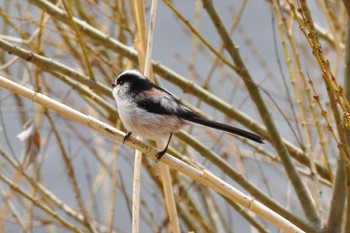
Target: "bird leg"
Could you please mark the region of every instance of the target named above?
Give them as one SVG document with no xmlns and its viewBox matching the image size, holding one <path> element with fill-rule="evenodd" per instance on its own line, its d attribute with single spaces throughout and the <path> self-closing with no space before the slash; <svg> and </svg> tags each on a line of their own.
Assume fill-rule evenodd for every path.
<svg viewBox="0 0 350 233">
<path fill-rule="evenodd" d="M 129 130 L 125 136 L 124 135 L 123 141 L 123 145 L 127 139 L 131 136 L 132 132 L 130 131 Z"/>
<path fill-rule="evenodd" d="M 167 151 L 170 141 L 172 137 L 172 133 L 171 133 L 168 140 L 166 147 L 161 151 L 157 153 L 156 158 L 156 162 L 160 161 L 160 160 L 162 157 Z"/>
</svg>

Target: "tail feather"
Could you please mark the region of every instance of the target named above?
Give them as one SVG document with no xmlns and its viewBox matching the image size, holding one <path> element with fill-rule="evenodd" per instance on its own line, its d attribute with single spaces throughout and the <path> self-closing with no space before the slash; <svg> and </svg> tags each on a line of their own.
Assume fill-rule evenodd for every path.
<svg viewBox="0 0 350 233">
<path fill-rule="evenodd" d="M 217 122 L 211 121 L 195 116 L 188 116 L 184 118 L 191 122 L 199 124 L 206 126 L 224 131 L 230 133 L 235 134 L 254 141 L 260 143 L 264 143 L 264 139 L 261 137 L 257 135 L 247 131 L 234 127 L 224 124 Z"/>
</svg>

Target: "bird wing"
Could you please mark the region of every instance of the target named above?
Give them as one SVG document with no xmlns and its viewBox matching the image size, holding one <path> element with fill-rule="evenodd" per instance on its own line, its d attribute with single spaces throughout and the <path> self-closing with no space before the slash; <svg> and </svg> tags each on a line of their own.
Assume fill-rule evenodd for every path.
<svg viewBox="0 0 350 233">
<path fill-rule="evenodd" d="M 157 114 L 166 115 L 178 115 L 183 113 L 184 112 L 190 111 L 185 107 L 174 97 L 172 96 L 167 93 L 164 95 L 150 95 L 141 99 L 141 100 L 137 101 L 137 105 L 148 112 Z"/>
<path fill-rule="evenodd" d="M 181 117 L 188 114 L 190 115 L 197 116 L 189 109 L 181 104 L 179 100 L 170 93 L 157 85 L 153 84 L 153 87 L 144 93 L 137 101 L 137 106 L 151 113 L 166 115 L 175 115 Z"/>
<path fill-rule="evenodd" d="M 186 107 L 181 104 L 174 96 L 165 90 L 155 85 L 154 87 L 147 91 L 149 93 L 143 95 L 137 102 L 138 106 L 139 107 L 151 113 L 165 115 L 174 115 L 182 119 L 195 123 L 217 129 L 221 130 L 244 137 L 259 143 L 264 143 L 263 138 L 253 133 L 234 127 L 228 125 L 213 121 L 207 120 L 202 118 Z"/>
</svg>

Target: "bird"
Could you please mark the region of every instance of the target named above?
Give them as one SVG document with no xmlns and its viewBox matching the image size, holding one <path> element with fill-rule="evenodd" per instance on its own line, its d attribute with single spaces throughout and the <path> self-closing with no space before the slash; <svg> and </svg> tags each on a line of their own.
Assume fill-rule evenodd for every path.
<svg viewBox="0 0 350 233">
<path fill-rule="evenodd" d="M 193 123 L 224 131 L 228 133 L 237 135 L 259 143 L 264 143 L 264 139 L 258 135 L 241 129 L 218 122 L 205 119 L 185 106 L 175 97 L 169 92 L 153 83 L 145 76 L 137 70 L 136 69 L 126 70 L 117 76 L 115 80 L 112 84 L 112 94 L 115 100 L 119 116 L 125 127 L 128 131 L 124 138 L 123 143 L 133 134 L 147 139 L 158 140 L 162 140 L 168 138 L 165 148 L 157 153 L 156 158 L 157 163 L 167 151 L 170 142 L 172 137 L 173 133 L 179 130 L 186 125 Z"/>
</svg>

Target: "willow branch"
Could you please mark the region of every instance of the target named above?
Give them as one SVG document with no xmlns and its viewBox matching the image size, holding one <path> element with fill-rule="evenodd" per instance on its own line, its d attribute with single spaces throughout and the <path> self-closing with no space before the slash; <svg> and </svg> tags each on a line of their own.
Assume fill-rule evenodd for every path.
<svg viewBox="0 0 350 233">
<path fill-rule="evenodd" d="M 206 169 L 197 169 L 167 154 L 162 158 L 161 162 L 166 164 L 170 167 L 190 177 L 205 186 L 212 189 L 233 201 L 249 209 L 286 232 L 305 232 L 293 224 L 273 211 L 254 199 L 244 194 L 214 175 Z M 46 96 L 29 89 L 3 77 L 0 76 L 0 87 L 4 88 L 12 92 L 29 99 L 38 104 L 55 112 L 67 118 L 90 128 L 91 129 L 111 138 L 119 142 L 123 141 L 125 134 L 111 126 L 90 116 L 84 114 Z M 143 152 L 145 154 L 155 159 L 159 151 L 153 147 L 151 147 L 131 136 L 125 143 L 125 144 Z"/>
</svg>

